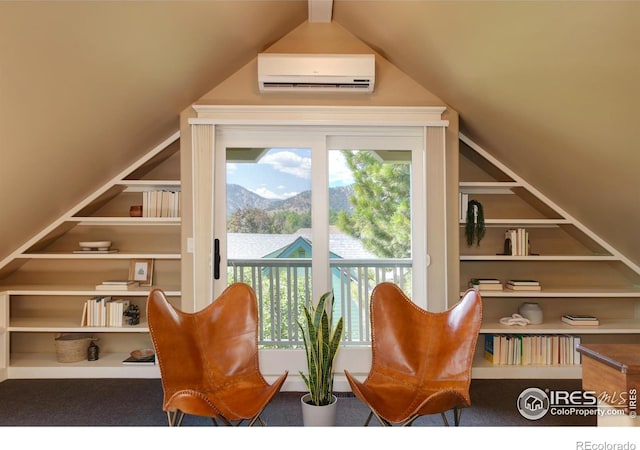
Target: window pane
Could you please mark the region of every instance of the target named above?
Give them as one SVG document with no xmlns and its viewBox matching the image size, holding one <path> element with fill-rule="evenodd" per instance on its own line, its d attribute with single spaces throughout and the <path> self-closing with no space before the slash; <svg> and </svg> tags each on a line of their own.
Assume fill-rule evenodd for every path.
<svg viewBox="0 0 640 450">
<path fill-rule="evenodd" d="M 354 344 L 369 342 L 369 301 L 372 289 L 383 280 L 397 283 L 410 297 L 411 286 L 411 151 L 382 151 L 341 149 L 329 151 L 329 176 L 330 180 L 329 199 L 330 234 L 329 245 L 333 287 L 335 295 L 334 314 L 345 317 L 345 341 Z"/>
<path fill-rule="evenodd" d="M 302 305 L 310 302 L 311 288 L 311 265 L 312 247 L 310 238 L 311 218 L 311 153 L 309 149 L 293 148 L 229 148 L 227 152 L 226 176 L 227 180 L 227 226 L 228 282 L 245 281 L 255 289 L 259 301 L 260 317 L 259 338 L 262 345 L 268 347 L 280 347 L 300 343 L 297 321 Z"/>
</svg>

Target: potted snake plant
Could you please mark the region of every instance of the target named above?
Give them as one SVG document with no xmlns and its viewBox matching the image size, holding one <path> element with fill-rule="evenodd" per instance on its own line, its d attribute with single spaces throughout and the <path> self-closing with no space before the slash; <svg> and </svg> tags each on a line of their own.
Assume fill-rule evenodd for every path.
<svg viewBox="0 0 640 450">
<path fill-rule="evenodd" d="M 329 291 L 322 295 L 316 306 L 303 307 L 303 318 L 297 322 L 302 334 L 305 349 L 308 374 L 299 372 L 309 392 L 301 398 L 304 426 L 331 426 L 335 424 L 335 410 L 337 403 L 337 399 L 333 392 L 334 375 L 333 368 L 336 355 L 343 335 L 344 325 L 343 317 L 332 327 L 332 311 L 334 299 L 333 291 Z"/>
</svg>

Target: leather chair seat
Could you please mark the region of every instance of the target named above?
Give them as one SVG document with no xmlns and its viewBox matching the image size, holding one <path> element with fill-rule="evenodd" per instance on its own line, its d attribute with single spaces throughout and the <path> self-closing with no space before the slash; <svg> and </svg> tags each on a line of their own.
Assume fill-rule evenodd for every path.
<svg viewBox="0 0 640 450">
<path fill-rule="evenodd" d="M 479 293 L 474 290 L 467 291 L 460 301 L 446 312 L 434 313 L 421 309 L 410 300 L 396 284 L 384 282 L 378 285 L 371 294 L 370 315 L 372 334 L 372 366 L 366 379 L 361 383 L 346 369 L 345 374 L 354 394 L 370 408 L 371 412 L 365 426 L 374 414 L 383 425 L 399 424 L 409 425 L 419 416 L 440 413 L 448 425 L 444 412 L 454 409 L 455 425 L 459 423 L 460 409 L 471 405 L 469 390 L 471 378 L 471 366 L 482 318 L 482 305 Z"/>
<path fill-rule="evenodd" d="M 211 417 L 214 422 L 218 419 L 228 425 L 249 420 L 251 425 L 258 420 L 262 423 L 259 415 L 281 388 L 289 372 L 282 373 L 272 384 L 267 383 L 260 371 L 258 359 L 258 322 L 257 299 L 252 288 L 243 282 L 230 285 L 212 304 L 195 313 L 186 313 L 174 307 L 159 288 L 150 292 L 147 303 L 147 316 L 158 363 L 160 367 L 162 384 L 164 393 L 163 410 L 167 412 L 169 425 L 180 425 L 185 414 Z"/>
</svg>

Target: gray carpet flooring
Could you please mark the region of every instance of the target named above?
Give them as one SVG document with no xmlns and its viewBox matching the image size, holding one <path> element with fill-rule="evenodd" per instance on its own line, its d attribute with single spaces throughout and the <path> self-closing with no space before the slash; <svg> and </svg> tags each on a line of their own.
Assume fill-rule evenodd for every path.
<svg viewBox="0 0 640 450">
<path fill-rule="evenodd" d="M 0 384 L 0 426 L 93 427 L 121 426 L 154 427 L 167 426 L 166 415 L 162 410 L 162 389 L 159 379 L 48 379 L 44 380 L 6 380 Z M 582 426 L 591 427 L 596 425 L 596 416 L 555 416 L 548 414 L 539 420 L 531 421 L 521 416 L 516 407 L 517 398 L 524 389 L 532 387 L 557 390 L 580 390 L 580 380 L 473 380 L 471 387 L 472 406 L 463 411 L 461 423 L 462 427 Z M 302 393 L 281 391 L 261 415 L 269 427 L 302 427 L 300 399 Z M 350 393 L 338 393 L 339 401 L 337 416 L 337 426 L 356 427 L 362 426 L 368 415 L 367 407 Z M 442 427 L 443 423 L 440 415 L 422 417 L 414 422 L 414 426 Z M 182 426 L 211 426 L 211 420 L 202 417 L 186 416 Z M 378 426 L 374 418 L 371 425 Z"/>
</svg>

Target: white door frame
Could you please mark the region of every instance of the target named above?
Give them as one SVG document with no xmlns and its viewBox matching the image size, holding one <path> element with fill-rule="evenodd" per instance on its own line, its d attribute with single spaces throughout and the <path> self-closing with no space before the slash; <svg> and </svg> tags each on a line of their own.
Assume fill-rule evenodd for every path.
<svg viewBox="0 0 640 450">
<path fill-rule="evenodd" d="M 212 274 L 213 243 L 216 221 L 215 211 L 220 209 L 220 205 L 214 205 L 215 182 L 211 178 L 225 169 L 215 164 L 216 127 L 257 126 L 287 127 L 291 126 L 350 127 L 422 127 L 424 146 L 427 151 L 427 159 L 433 153 L 438 161 L 444 161 L 445 144 L 444 129 L 449 123 L 441 118 L 445 107 L 399 107 L 247 106 L 193 105 L 197 117 L 188 120 L 192 130 L 192 154 L 193 242 L 199 244 L 194 246 L 193 253 L 183 256 L 191 258 L 194 305 L 195 310 L 205 307 L 214 297 L 214 286 Z M 285 370 L 289 370 L 289 376 L 283 389 L 302 392 L 305 388 L 298 374 L 298 370 L 306 371 L 304 352 L 288 350 L 262 350 L 260 354 L 261 369 L 268 381 L 274 379 Z M 337 356 L 335 384 L 335 391 L 349 391 L 349 386 L 342 372 L 346 368 L 360 378 L 365 377 L 370 367 L 370 348 L 342 348 Z M 426 254 L 426 247 L 412 257 L 424 258 L 422 264 L 426 268 L 425 283 L 430 266 L 437 262 L 438 266 L 446 268 L 446 250 L 436 256 Z M 445 291 L 438 300 L 429 303 L 431 309 L 442 309 L 446 302 L 446 269 L 445 278 L 437 281 Z M 426 192 L 422 191 L 413 193 L 426 208 Z M 417 167 L 426 176 L 426 162 L 424 157 Z M 424 299 L 415 299 L 416 303 L 426 305 L 429 292 L 424 290 Z M 443 200 L 441 215 L 446 230 L 446 208 Z M 441 186 L 443 199 L 446 191 L 445 179 Z M 314 299 L 318 295 L 314 283 Z M 320 245 L 323 238 L 319 237 L 320 241 L 314 243 Z M 329 208 L 315 208 L 323 211 Z"/>
</svg>

